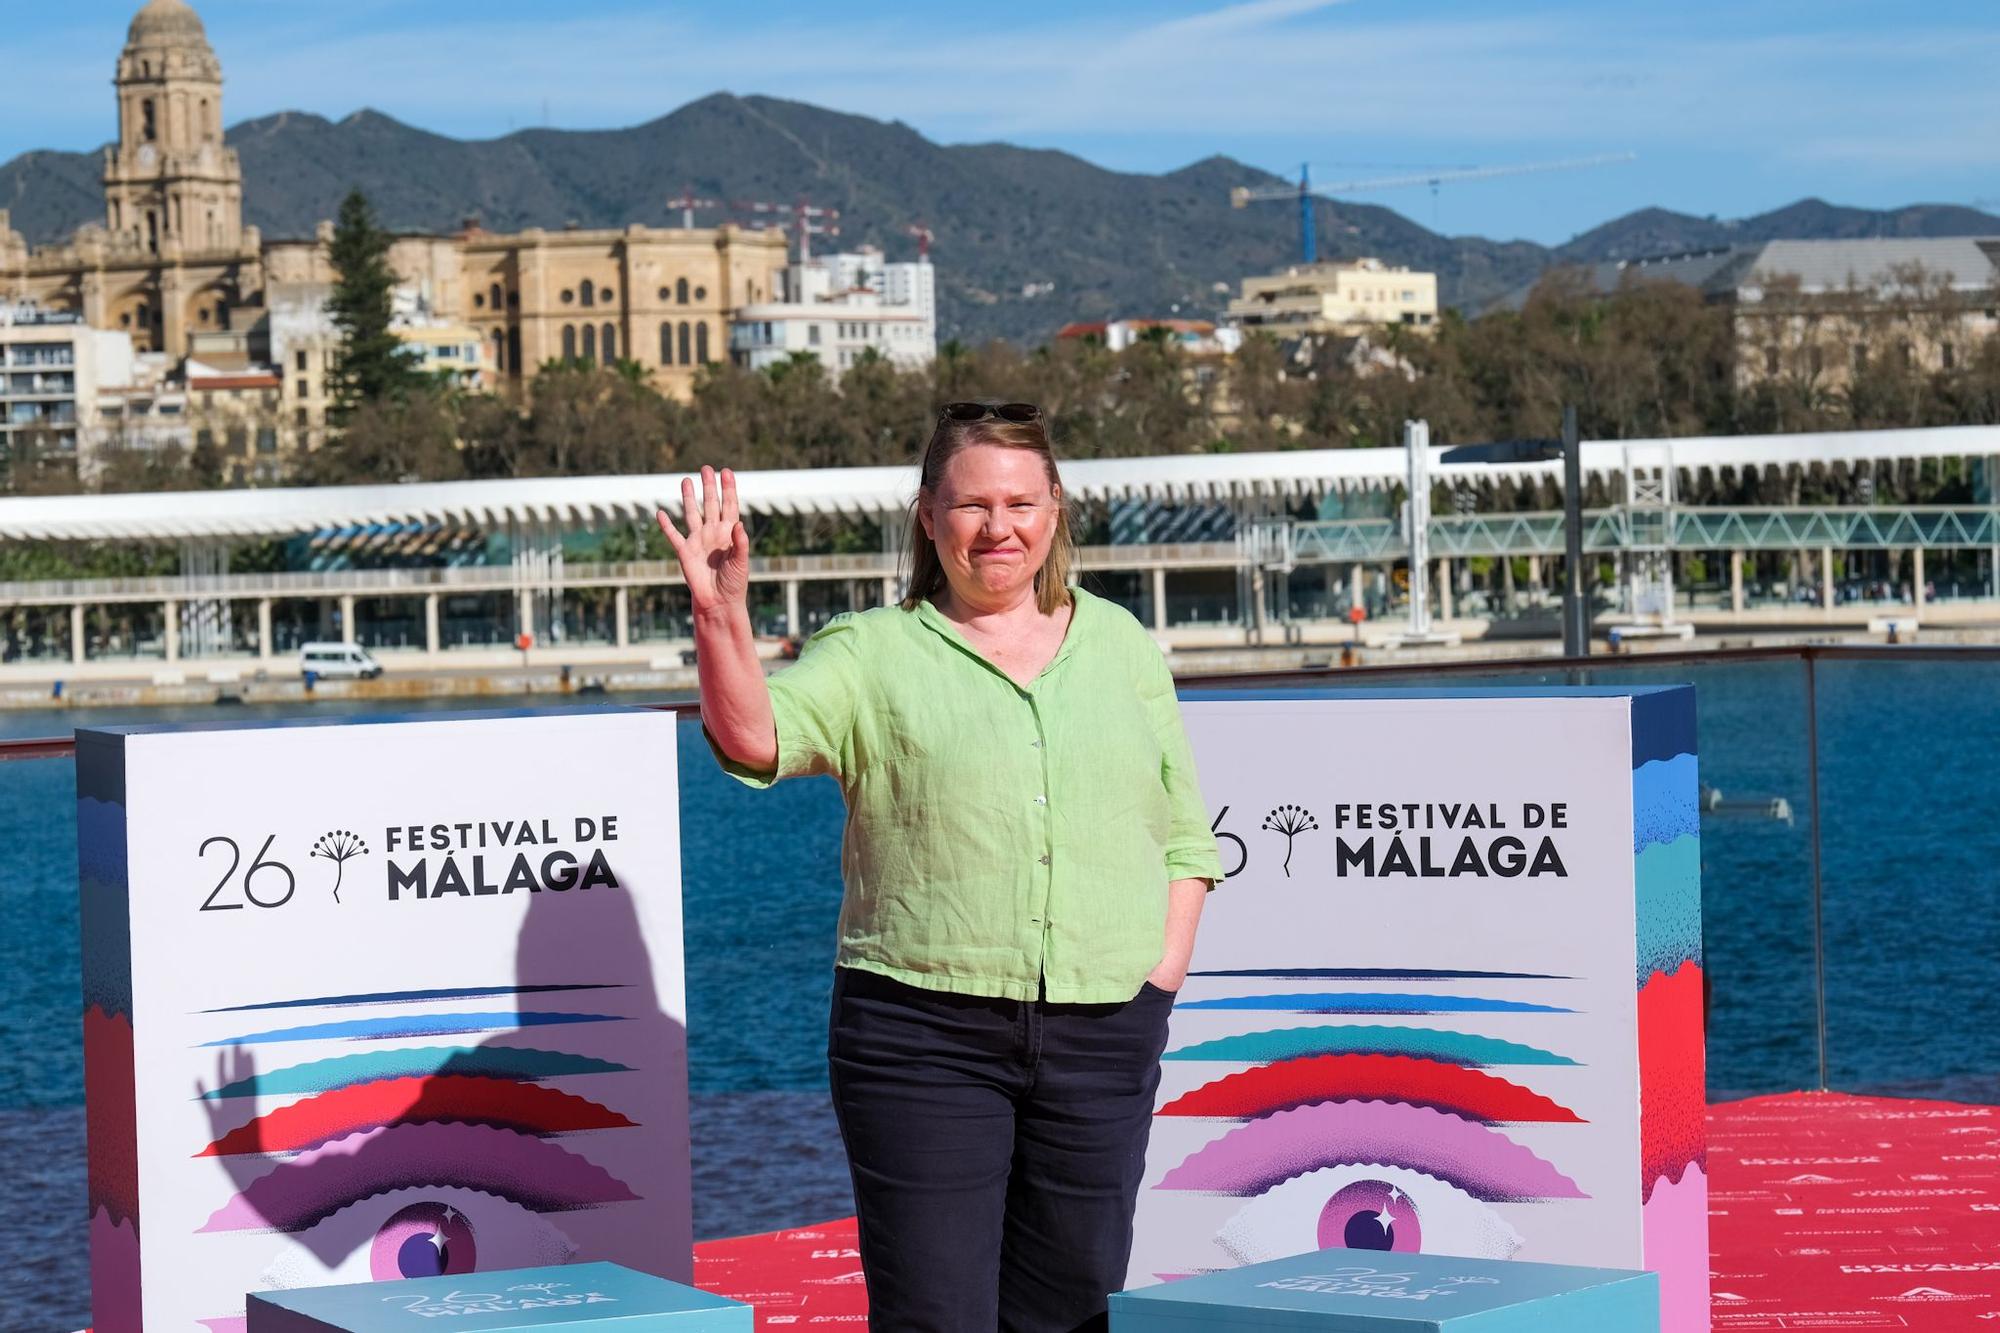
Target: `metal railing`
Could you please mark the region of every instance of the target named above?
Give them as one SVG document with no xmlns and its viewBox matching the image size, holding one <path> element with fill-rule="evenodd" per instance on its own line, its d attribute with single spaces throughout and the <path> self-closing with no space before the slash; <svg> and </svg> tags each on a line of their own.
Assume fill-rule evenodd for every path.
<svg viewBox="0 0 2000 1333">
<path fill-rule="evenodd" d="M 2000 1064 L 2000 1026 L 1975 1021 L 1984 997 L 2000 990 L 2000 941 L 1990 924 L 1990 903 L 2000 891 L 2000 860 L 1993 857 L 1984 737 L 2000 729 L 2000 648 L 1824 645 L 1273 672 L 1183 678 L 1183 686 L 1216 689 L 1394 685 L 1694 684 L 1697 688 L 1703 792 L 1702 853 L 1706 977 L 1714 983 L 1709 1062 L 1717 1095 L 1808 1086 L 1990 1099 Z M 0 742 L 0 761 L 61 759 L 74 753 L 73 740 L 50 737 Z M 696 704 L 657 705 L 686 715 Z"/>
</svg>

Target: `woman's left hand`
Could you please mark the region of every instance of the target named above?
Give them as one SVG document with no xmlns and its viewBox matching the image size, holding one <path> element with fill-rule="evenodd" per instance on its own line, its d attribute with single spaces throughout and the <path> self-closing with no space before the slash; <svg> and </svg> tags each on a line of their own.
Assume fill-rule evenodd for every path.
<svg viewBox="0 0 2000 1333">
<path fill-rule="evenodd" d="M 1200 915 L 1210 883 L 1200 878 L 1172 880 L 1168 886 L 1168 908 L 1163 957 L 1146 979 L 1162 990 L 1177 992 L 1184 983 L 1191 960 Z"/>
</svg>

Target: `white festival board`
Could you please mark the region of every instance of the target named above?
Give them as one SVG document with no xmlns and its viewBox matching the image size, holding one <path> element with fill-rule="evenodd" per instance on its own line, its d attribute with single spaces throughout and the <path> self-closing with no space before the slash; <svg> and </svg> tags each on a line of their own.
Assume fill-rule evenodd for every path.
<svg viewBox="0 0 2000 1333">
<path fill-rule="evenodd" d="M 1422 690 L 1321 698 L 1196 695 L 1183 711 L 1228 878 L 1209 895 L 1190 977 L 1175 1006 L 1139 1207 L 1130 1281 L 1136 1285 L 1334 1246 L 1660 1270 L 1669 1329 L 1706 1328 L 1706 1198 L 1703 1174 L 1698 831 L 1692 689 L 1545 691 L 1536 697 Z"/>
<path fill-rule="evenodd" d="M 140 727 L 78 733 L 94 1320 L 98 1331 L 240 1329 L 248 1290 L 603 1259 L 686 1282 L 692 1265 L 675 717 L 668 712 L 608 710 L 211 728 Z"/>
</svg>

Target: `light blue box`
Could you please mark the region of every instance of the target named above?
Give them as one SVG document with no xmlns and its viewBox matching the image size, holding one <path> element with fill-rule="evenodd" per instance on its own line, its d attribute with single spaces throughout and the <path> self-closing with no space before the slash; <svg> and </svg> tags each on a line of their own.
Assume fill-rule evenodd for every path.
<svg viewBox="0 0 2000 1333">
<path fill-rule="evenodd" d="M 582 1333 L 753 1333 L 755 1311 L 748 1305 L 610 1263 L 594 1263 L 254 1293 L 248 1297 L 247 1333 L 396 1333 L 420 1329 L 487 1333 L 576 1328 Z"/>
<path fill-rule="evenodd" d="M 1655 1273 L 1335 1248 L 1111 1295 L 1111 1333 L 1193 1333 L 1197 1330 L 1299 1329 L 1325 1333 L 1660 1333 L 1659 1282 Z"/>
</svg>

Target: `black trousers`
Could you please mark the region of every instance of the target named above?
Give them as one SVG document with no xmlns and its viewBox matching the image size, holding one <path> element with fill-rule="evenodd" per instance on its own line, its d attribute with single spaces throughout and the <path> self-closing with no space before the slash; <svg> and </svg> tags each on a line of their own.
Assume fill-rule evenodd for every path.
<svg viewBox="0 0 2000 1333">
<path fill-rule="evenodd" d="M 1065 1333 L 1106 1328 L 1107 1294 L 1124 1288 L 1135 1207 L 1173 996 L 1149 984 L 1125 1003 L 1084 1005 L 996 999 L 922 990 L 869 972 L 837 968 L 829 1032 L 829 1082 L 853 1177 L 862 1258 L 874 1333 Z"/>
</svg>

